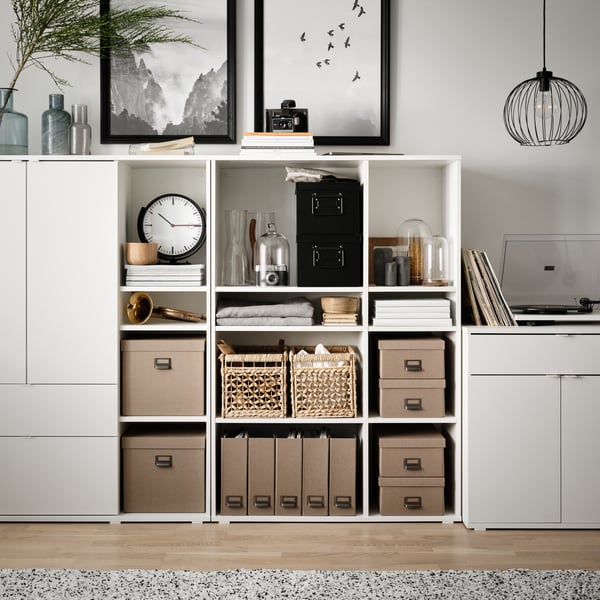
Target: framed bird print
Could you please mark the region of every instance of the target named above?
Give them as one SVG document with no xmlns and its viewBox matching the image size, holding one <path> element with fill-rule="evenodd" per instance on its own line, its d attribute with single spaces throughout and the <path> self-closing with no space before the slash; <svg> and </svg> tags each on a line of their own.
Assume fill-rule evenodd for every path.
<svg viewBox="0 0 600 600">
<path fill-rule="evenodd" d="M 308 130 L 313 133 L 316 145 L 389 145 L 389 110 L 390 0 L 255 0 L 255 131 L 265 131 L 265 109 L 279 109 L 284 100 L 294 100 L 296 107 L 308 109 Z"/>
</svg>

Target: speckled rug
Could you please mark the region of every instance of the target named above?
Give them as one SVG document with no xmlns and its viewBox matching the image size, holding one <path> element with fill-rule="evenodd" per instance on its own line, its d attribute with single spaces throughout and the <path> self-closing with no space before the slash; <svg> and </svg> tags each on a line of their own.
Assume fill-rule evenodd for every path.
<svg viewBox="0 0 600 600">
<path fill-rule="evenodd" d="M 110 571 L 79 570 L 28 569 L 24 570 L 0 570 L 0 599 L 5 600 L 258 600 L 313 600 L 322 599 L 349 600 L 390 599 L 511 600 L 600 599 L 600 571 L 566 570 L 558 571 L 510 570 L 479 571 L 327 571 L 255 570 L 210 571 L 206 572 L 132 570 Z"/>
</svg>

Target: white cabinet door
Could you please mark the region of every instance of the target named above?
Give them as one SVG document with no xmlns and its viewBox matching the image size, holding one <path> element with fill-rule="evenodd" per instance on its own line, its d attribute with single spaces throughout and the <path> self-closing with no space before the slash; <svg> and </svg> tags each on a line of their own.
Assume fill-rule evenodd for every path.
<svg viewBox="0 0 600 600">
<path fill-rule="evenodd" d="M 471 376 L 469 380 L 469 398 L 466 416 L 467 458 L 467 509 L 464 520 L 470 525 L 482 524 L 559 523 L 561 518 L 560 493 L 560 379 L 546 376 Z"/>
<path fill-rule="evenodd" d="M 573 524 L 600 524 L 600 435 L 597 427 L 600 422 L 600 377 L 562 377 L 562 474 L 563 522 Z"/>
<path fill-rule="evenodd" d="M 2 481 L 0 488 L 0 515 L 115 515 L 119 509 L 118 463 L 119 457 L 119 438 L 42 437 L 0 437 L 0 454 L 3 458 Z"/>
<path fill-rule="evenodd" d="M 117 167 L 115 162 L 76 161 L 54 162 L 31 162 L 28 167 L 28 260 L 27 279 L 28 383 L 61 383 L 116 384 L 118 380 L 118 345 L 117 292 L 118 288 L 117 189 Z"/>
<path fill-rule="evenodd" d="M 0 196 L 0 208 L 2 236 L 2 250 L 0 254 L 0 279 L 2 283 L 2 291 L 0 295 L 0 364 L 0 384 L 9 383 L 25 383 L 26 379 L 26 206 L 26 166 L 24 162 L 8 161 L 0 161 L 0 179 L 4 191 Z"/>
</svg>

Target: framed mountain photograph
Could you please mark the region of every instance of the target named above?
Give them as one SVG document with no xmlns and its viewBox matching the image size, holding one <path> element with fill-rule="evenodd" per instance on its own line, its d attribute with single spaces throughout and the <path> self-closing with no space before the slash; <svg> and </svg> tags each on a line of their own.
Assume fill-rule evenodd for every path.
<svg viewBox="0 0 600 600">
<path fill-rule="evenodd" d="M 122 143 L 155 142 L 193 136 L 196 143 L 235 143 L 235 0 L 144 0 L 144 6 L 164 6 L 179 11 L 191 20 L 165 20 L 164 25 L 172 31 L 186 35 L 197 45 L 168 43 L 149 45 L 145 50 L 104 56 L 101 60 L 101 143 Z M 101 10 L 107 12 L 111 9 L 140 5 L 139 0 L 101 0 Z"/>
</svg>

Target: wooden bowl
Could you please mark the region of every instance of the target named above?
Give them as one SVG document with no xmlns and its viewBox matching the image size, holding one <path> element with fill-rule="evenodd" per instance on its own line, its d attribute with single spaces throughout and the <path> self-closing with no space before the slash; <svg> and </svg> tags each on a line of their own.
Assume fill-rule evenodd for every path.
<svg viewBox="0 0 600 600">
<path fill-rule="evenodd" d="M 149 265 L 157 263 L 158 259 L 157 255 L 158 247 L 158 243 L 126 242 L 126 260 L 128 264 L 135 265 Z"/>
<path fill-rule="evenodd" d="M 358 313 L 359 300 L 358 297 L 346 296 L 333 296 L 329 297 L 321 297 L 321 305 L 323 312 L 328 313 L 349 314 Z"/>
</svg>

